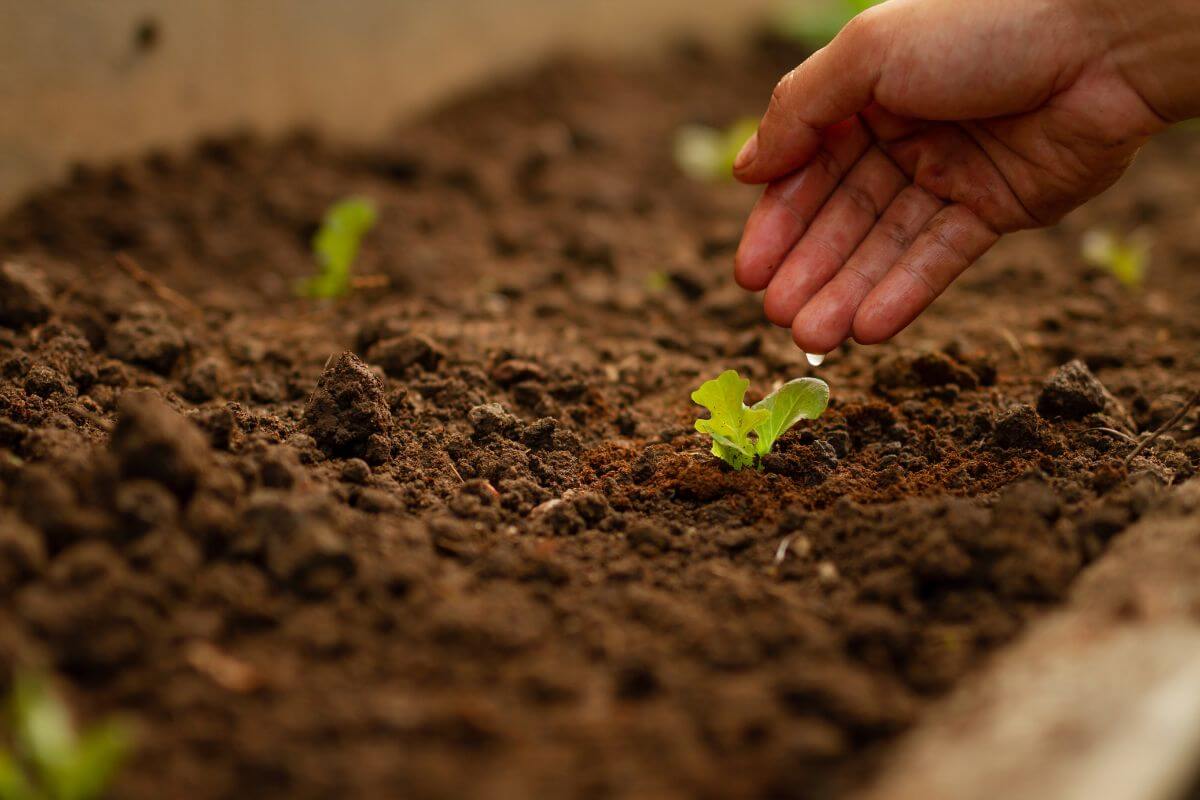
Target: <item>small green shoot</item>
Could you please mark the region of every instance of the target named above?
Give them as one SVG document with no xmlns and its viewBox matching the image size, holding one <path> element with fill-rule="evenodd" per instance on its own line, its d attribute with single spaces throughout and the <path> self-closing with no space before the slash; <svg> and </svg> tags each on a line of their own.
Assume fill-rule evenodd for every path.
<svg viewBox="0 0 1200 800">
<path fill-rule="evenodd" d="M 312 240 L 312 248 L 319 270 L 318 274 L 300 282 L 296 291 L 303 296 L 323 299 L 336 298 L 346 295 L 351 290 L 351 271 L 359 252 L 363 237 L 377 222 L 377 210 L 371 201 L 361 198 L 348 198 L 334 204 L 327 210 L 322 223 Z"/>
<path fill-rule="evenodd" d="M 780 36 L 812 46 L 823 46 L 833 40 L 846 24 L 857 15 L 885 0 L 821 0 L 815 3 L 808 0 L 790 0 L 776 11 L 773 21 L 773 27 Z"/>
<path fill-rule="evenodd" d="M 671 286 L 671 279 L 669 274 L 662 270 L 656 270 L 646 275 L 644 282 L 644 288 L 648 293 L 655 294 L 666 291 Z"/>
<path fill-rule="evenodd" d="M 677 165 L 684 174 L 697 181 L 712 182 L 732 180 L 733 164 L 741 148 L 757 130 L 758 120 L 749 117 L 737 121 L 724 130 L 698 124 L 683 125 L 676 133 L 674 145 L 674 157 Z"/>
<path fill-rule="evenodd" d="M 825 411 L 829 401 L 829 386 L 817 378 L 802 378 L 788 382 L 751 407 L 746 406 L 744 399 L 750 383 L 733 370 L 727 370 L 715 379 L 706 382 L 691 395 L 693 402 L 706 408 L 711 418 L 696 420 L 696 431 L 708 434 L 713 440 L 712 453 L 737 470 L 757 465 L 762 456 L 769 454 L 779 438 L 802 419 L 816 419 Z"/>
<path fill-rule="evenodd" d="M 7 716 L 7 740 L 0 744 L 0 800 L 96 800 L 104 795 L 110 782 L 132 745 L 132 734 L 126 726 L 116 721 L 102 722 L 81 733 L 77 733 L 67 709 L 42 678 L 29 674 L 19 674 L 14 680 Z"/>
<path fill-rule="evenodd" d="M 1092 266 L 1105 270 L 1127 288 L 1135 290 L 1141 289 L 1144 284 L 1149 262 L 1151 243 L 1148 236 L 1141 232 L 1136 232 L 1126 237 L 1119 236 L 1110 231 L 1102 230 L 1092 230 L 1084 234 L 1081 247 L 1084 260 Z"/>
</svg>

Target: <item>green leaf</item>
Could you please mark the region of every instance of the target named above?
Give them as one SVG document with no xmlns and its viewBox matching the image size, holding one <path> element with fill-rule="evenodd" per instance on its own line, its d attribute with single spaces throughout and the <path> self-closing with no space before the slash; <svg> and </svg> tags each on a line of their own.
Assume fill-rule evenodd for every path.
<svg viewBox="0 0 1200 800">
<path fill-rule="evenodd" d="M 709 434 L 714 440 L 713 452 L 737 470 L 753 462 L 755 450 L 749 434 L 770 415 L 768 411 L 748 408 L 743 401 L 750 382 L 741 378 L 736 371 L 727 370 L 717 378 L 706 382 L 690 396 L 694 402 L 708 409 L 711 418 L 697 420 L 695 426 L 697 431 Z"/>
<path fill-rule="evenodd" d="M 351 269 L 358 255 L 363 237 L 377 222 L 377 211 L 372 202 L 362 198 L 350 198 L 337 202 L 326 212 L 322 225 L 313 237 L 312 249 L 320 271 L 317 275 L 299 283 L 298 292 L 303 295 L 318 298 L 330 298 L 344 296 L 350 289 Z"/>
<path fill-rule="evenodd" d="M 790 381 L 755 404 L 754 410 L 765 412 L 766 416 L 755 428 L 758 455 L 764 455 L 770 452 L 778 438 L 802 419 L 816 419 L 823 413 L 828 405 L 830 393 L 828 385 L 822 380 L 807 377 Z"/>
<path fill-rule="evenodd" d="M 739 470 L 754 463 L 756 455 L 751 447 L 736 444 L 724 436 L 709 433 L 713 439 L 712 453 L 723 460 L 735 469 Z"/>
<path fill-rule="evenodd" d="M 14 681 L 11 702 L 12 723 L 15 741 L 19 750 L 31 761 L 39 776 L 52 776 L 69 763 L 77 743 L 74 731 L 68 711 L 42 678 L 29 674 L 19 674 Z"/>
<path fill-rule="evenodd" d="M 758 119 L 744 118 L 736 121 L 724 130 L 703 125 L 684 125 L 677 131 L 674 146 L 674 155 L 677 166 L 684 174 L 698 181 L 732 181 L 733 164 L 743 145 L 757 131 Z"/>
<path fill-rule="evenodd" d="M 58 795 L 56 800 L 94 800 L 100 797 L 131 748 L 132 736 L 127 726 L 113 719 L 96 725 L 83 735 L 69 768 L 64 771 L 57 782 Z"/>
<path fill-rule="evenodd" d="M 124 724 L 114 721 L 100 723 L 80 736 L 76 733 L 69 711 L 43 677 L 22 672 L 14 681 L 10 702 L 12 734 L 19 759 L 0 750 L 0 800 L 98 800 L 133 743 L 131 733 Z"/>
<path fill-rule="evenodd" d="M 1144 283 L 1149 261 L 1151 242 L 1144 232 L 1136 232 L 1127 237 L 1120 237 L 1110 231 L 1102 230 L 1091 230 L 1084 235 L 1081 245 L 1082 254 L 1086 262 L 1093 266 L 1106 270 L 1121 283 L 1129 289 L 1140 289 Z"/>
<path fill-rule="evenodd" d="M 26 776 L 22 770 L 17 760 L 8 752 L 0 749 L 0 800 L 36 800 L 36 795 Z"/>
</svg>

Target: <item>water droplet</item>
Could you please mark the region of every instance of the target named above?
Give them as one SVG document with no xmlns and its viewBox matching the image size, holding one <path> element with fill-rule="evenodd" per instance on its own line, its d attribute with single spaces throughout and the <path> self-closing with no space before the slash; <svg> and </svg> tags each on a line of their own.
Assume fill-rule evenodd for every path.
<svg viewBox="0 0 1200 800">
<path fill-rule="evenodd" d="M 805 353 L 806 357 L 810 365 L 815 366 L 813 367 L 820 366 L 824 361 L 827 355 L 823 354 Z"/>
</svg>

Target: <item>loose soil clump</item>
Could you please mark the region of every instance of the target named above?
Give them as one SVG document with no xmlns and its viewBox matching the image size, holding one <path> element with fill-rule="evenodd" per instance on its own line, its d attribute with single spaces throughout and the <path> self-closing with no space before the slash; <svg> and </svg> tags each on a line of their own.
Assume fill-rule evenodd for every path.
<svg viewBox="0 0 1200 800">
<path fill-rule="evenodd" d="M 690 391 L 725 368 L 737 368 L 760 390 L 810 371 L 784 332 L 768 329 L 756 300 L 733 286 L 729 264 L 753 190 L 688 182 L 670 163 L 672 131 L 685 122 L 720 124 L 760 108 L 776 78 L 801 55 L 772 43 L 735 58 L 690 47 L 640 67 L 566 60 L 458 100 L 372 149 L 345 149 L 303 133 L 275 142 L 237 135 L 103 169 L 80 168 L 63 184 L 32 196 L 0 223 L 0 663 L 36 665 L 60 674 L 85 716 L 121 711 L 138 722 L 141 746 L 115 789 L 124 798 L 314 797 L 840 797 L 862 783 L 895 736 L 917 722 L 926 706 L 1061 599 L 1082 567 L 1200 466 L 1195 412 L 1125 465 L 1137 436 L 1170 420 L 1200 379 L 1200 234 L 1191 218 L 1200 184 L 1200 142 L 1181 132 L 1151 146 L 1123 185 L 1055 230 L 1006 240 L 893 346 L 836 351 L 818 372 L 834 389 L 829 413 L 784 435 L 761 470 L 729 471 L 694 431 Z M 293 282 L 313 269 L 306 243 L 328 204 L 347 195 L 371 196 L 381 211 L 358 268 L 385 283 L 332 304 L 292 298 Z M 1145 291 L 1132 292 L 1080 262 L 1078 234 L 1093 225 L 1148 225 L 1160 239 Z M 134 280 L 117 255 L 153 278 Z"/>
</svg>

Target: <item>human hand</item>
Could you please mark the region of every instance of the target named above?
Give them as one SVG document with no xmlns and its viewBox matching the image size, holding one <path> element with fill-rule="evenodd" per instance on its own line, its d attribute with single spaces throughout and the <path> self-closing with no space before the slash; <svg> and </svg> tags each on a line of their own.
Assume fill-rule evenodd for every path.
<svg viewBox="0 0 1200 800">
<path fill-rule="evenodd" d="M 742 182 L 769 184 L 747 222 L 736 258 L 735 278 L 746 290 L 764 290 L 765 313 L 774 324 L 790 328 L 798 346 L 810 353 L 827 353 L 851 336 L 864 345 L 885 341 L 909 325 L 950 283 L 1006 233 L 1050 224 L 1113 184 L 1148 137 L 1184 113 L 1179 86 L 1168 85 L 1153 63 L 1179 53 L 1178 27 L 1200 38 L 1200 4 L 1194 0 L 1164 0 L 1140 4 L 1153 7 L 1135 19 L 1124 0 L 891 0 L 854 19 L 833 42 L 788 74 L 776 87 L 758 133 L 747 144 L 734 167 Z M 1172 61 L 1171 74 L 1194 85 L 1196 73 Z"/>
</svg>

